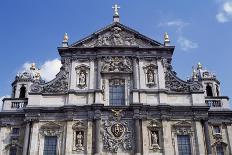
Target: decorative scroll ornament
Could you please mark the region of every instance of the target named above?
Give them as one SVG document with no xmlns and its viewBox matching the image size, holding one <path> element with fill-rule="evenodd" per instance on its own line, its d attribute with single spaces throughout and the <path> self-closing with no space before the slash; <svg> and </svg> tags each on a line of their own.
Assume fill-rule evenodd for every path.
<svg viewBox="0 0 232 155">
<path fill-rule="evenodd" d="M 126 57 L 107 57 L 103 59 L 102 72 L 108 73 L 115 72 L 117 73 L 122 72 L 131 73 L 132 71 L 132 63 L 130 59 Z"/>
<path fill-rule="evenodd" d="M 57 74 L 56 78 L 51 81 L 47 83 L 41 83 L 40 81 L 36 81 L 32 84 L 30 92 L 31 91 L 33 93 L 64 93 L 68 91 L 68 80 L 69 74 L 68 67 L 67 67 L 70 62 L 69 63 L 69 59 L 65 59 L 67 60 L 64 60 L 63 65 L 60 70 L 61 71 Z"/>
<path fill-rule="evenodd" d="M 165 74 L 165 82 L 166 88 L 170 90 L 170 91 L 179 92 L 197 92 L 202 91 L 202 85 L 200 83 L 196 82 L 186 82 L 181 80 L 177 77 L 173 71 L 167 70 Z"/>
<path fill-rule="evenodd" d="M 130 46 L 134 46 L 138 44 L 136 43 L 134 35 L 126 33 L 119 27 L 113 27 L 110 32 L 104 33 L 106 34 L 100 35 L 99 34 L 98 39 L 95 46 L 123 46 L 121 45 Z"/>
</svg>

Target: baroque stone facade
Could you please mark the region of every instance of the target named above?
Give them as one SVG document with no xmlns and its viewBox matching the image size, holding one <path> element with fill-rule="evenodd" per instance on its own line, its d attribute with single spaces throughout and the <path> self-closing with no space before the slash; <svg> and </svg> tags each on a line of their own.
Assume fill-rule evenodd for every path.
<svg viewBox="0 0 232 155">
<path fill-rule="evenodd" d="M 206 70 L 199 63 L 188 81 L 181 80 L 173 69 L 171 61 L 175 47 L 169 45 L 168 35 L 166 33 L 164 44 L 155 41 L 124 25 L 119 22 L 118 11 L 114 16 L 114 22 L 84 39 L 69 45 L 67 33 L 64 38 L 63 46 L 58 48 L 62 64 L 60 71 L 52 81 L 46 82 L 41 79 L 33 64 L 30 71 L 17 75 L 15 80 L 12 84 L 12 97 L 3 99 L 3 109 L 0 113 L 0 155 L 117 155 L 203 155 L 232 154 L 232 112 L 229 106 L 229 98 L 220 95 L 220 84 L 215 75 Z"/>
</svg>

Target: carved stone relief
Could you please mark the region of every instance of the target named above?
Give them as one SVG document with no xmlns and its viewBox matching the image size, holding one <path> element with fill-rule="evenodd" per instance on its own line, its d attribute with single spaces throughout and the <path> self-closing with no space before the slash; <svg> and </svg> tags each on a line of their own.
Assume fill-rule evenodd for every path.
<svg viewBox="0 0 232 155">
<path fill-rule="evenodd" d="M 46 136 L 59 136 L 61 135 L 63 131 L 63 127 L 60 125 L 54 122 L 49 122 L 41 126 L 40 130 L 39 131 L 41 135 Z"/>
<path fill-rule="evenodd" d="M 107 57 L 103 59 L 102 72 L 106 73 L 110 73 L 114 72 L 118 73 L 122 72 L 131 73 L 132 71 L 132 61 L 127 57 Z"/>
<path fill-rule="evenodd" d="M 133 46 L 137 45 L 135 40 L 134 35 L 126 33 L 124 31 L 123 32 L 121 28 L 117 27 L 113 27 L 110 31 L 102 35 L 99 35 L 96 43 L 95 46 L 121 46 L 119 45 Z"/>
<path fill-rule="evenodd" d="M 31 91 L 33 93 L 66 93 L 68 90 L 68 83 L 69 71 L 68 66 L 70 63 L 70 59 L 67 58 L 62 60 L 62 66 L 59 73 L 57 74 L 56 78 L 51 81 L 47 83 L 42 82 L 38 81 L 36 81 L 32 84 L 30 92 Z"/>
<path fill-rule="evenodd" d="M 193 82 L 186 82 L 181 80 L 177 77 L 176 76 L 173 71 L 167 70 L 165 74 L 165 84 L 166 88 L 170 90 L 170 91 L 179 92 L 189 92 L 202 91 L 202 86 L 201 84 L 196 82 L 192 83 Z"/>
<path fill-rule="evenodd" d="M 119 152 L 124 152 L 131 151 L 133 148 L 134 143 L 132 126 L 131 125 L 132 122 L 128 120 L 122 120 L 121 117 L 121 110 L 114 110 L 111 112 L 114 112 L 114 115 L 112 115 L 108 118 L 103 120 L 103 147 L 106 152 L 116 153 Z"/>
<path fill-rule="evenodd" d="M 189 122 L 185 121 L 181 121 L 177 123 L 172 126 L 172 130 L 175 135 L 193 135 L 194 131 L 193 132 L 192 124 Z"/>
</svg>

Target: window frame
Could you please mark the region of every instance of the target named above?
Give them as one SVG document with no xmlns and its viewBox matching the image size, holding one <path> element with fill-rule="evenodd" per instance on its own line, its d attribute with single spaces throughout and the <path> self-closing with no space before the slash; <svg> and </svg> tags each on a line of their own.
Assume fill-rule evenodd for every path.
<svg viewBox="0 0 232 155">
<path fill-rule="evenodd" d="M 184 147 L 183 146 L 188 146 L 190 152 L 188 153 L 190 154 L 186 154 L 188 155 L 192 155 L 191 139 L 191 136 L 189 135 L 177 135 L 177 140 L 178 154 L 181 155 L 186 155 L 185 153 L 187 152 L 185 152 L 181 151 L 182 152 L 185 154 L 181 154 L 180 153 L 180 146 L 182 146 L 181 148 L 186 148 Z M 183 142 L 183 138 L 180 144 L 179 139 L 180 137 L 184 138 L 182 137 L 188 137 L 187 141 L 185 138 L 184 141 L 187 143 L 183 144 L 181 143 Z"/>
<path fill-rule="evenodd" d="M 58 153 L 57 154 L 58 148 L 58 136 L 44 136 L 44 142 L 43 155 L 47 155 L 51 155 L 51 154 L 51 152 L 48 152 L 52 150 L 45 150 L 49 145 L 45 142 L 47 142 L 46 139 L 49 138 L 54 138 L 55 139 L 55 143 L 53 144 L 56 144 L 51 146 L 54 147 L 55 145 L 55 151 L 54 149 L 55 153 L 56 154 L 52 154 L 53 155 L 57 155 Z M 47 151 L 48 151 L 47 154 L 44 152 Z"/>
<path fill-rule="evenodd" d="M 109 83 L 108 87 L 109 91 L 108 90 L 109 104 L 111 106 L 125 106 L 126 104 L 126 81 L 125 79 L 115 78 L 113 79 L 109 79 Z M 116 87 L 122 87 L 121 90 L 122 91 L 118 91 L 114 92 L 116 90 L 112 90 L 115 88 L 115 85 L 117 90 L 118 88 Z M 115 101 L 119 100 L 121 104 L 116 103 L 115 105 L 114 103 Z M 115 94 L 118 98 L 118 96 L 122 97 L 119 99 L 115 99 Z"/>
</svg>

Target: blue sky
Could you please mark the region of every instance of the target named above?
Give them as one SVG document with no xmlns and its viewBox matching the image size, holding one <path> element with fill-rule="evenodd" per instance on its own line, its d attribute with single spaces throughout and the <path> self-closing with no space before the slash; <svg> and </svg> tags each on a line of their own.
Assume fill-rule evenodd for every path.
<svg viewBox="0 0 232 155">
<path fill-rule="evenodd" d="M 138 0 L 78 0 L 42 0 L 38 1 L 24 0 L 18 1 L 14 0 L 1 1 L 0 8 L 0 60 L 1 69 L 0 84 L 0 97 L 11 93 L 11 84 L 17 72 L 22 70 L 24 63 L 32 62 L 36 62 L 41 68 L 48 69 L 49 63 L 53 63 L 59 56 L 56 48 L 60 45 L 64 33 L 67 32 L 70 38 L 70 42 L 74 42 L 111 23 L 112 19 L 113 11 L 111 7 L 116 3 L 120 5 L 120 19 L 122 23 L 160 42 L 163 42 L 163 36 L 164 32 L 168 32 L 171 40 L 171 44 L 176 46 L 173 58 L 173 65 L 174 69 L 182 79 L 186 79 L 191 73 L 191 68 L 200 61 L 207 69 L 215 73 L 221 82 L 222 95 L 226 95 L 232 98 L 232 87 L 231 83 L 232 77 L 232 42 L 232 0 L 194 0 L 148 0 L 144 1 Z"/>
</svg>

